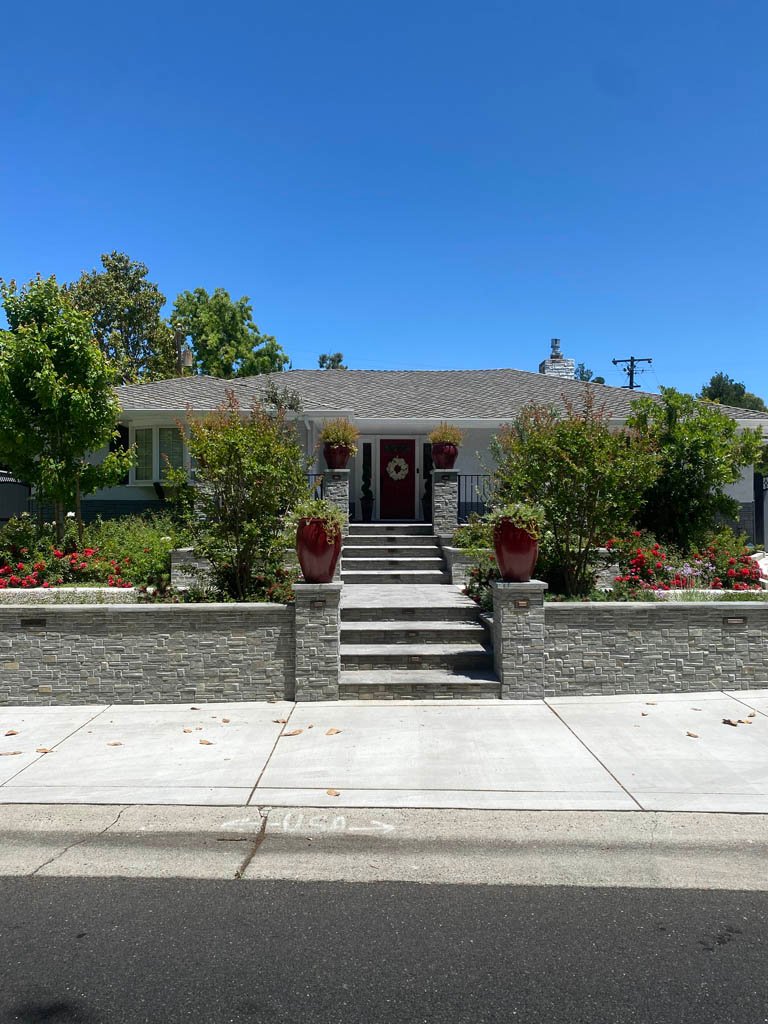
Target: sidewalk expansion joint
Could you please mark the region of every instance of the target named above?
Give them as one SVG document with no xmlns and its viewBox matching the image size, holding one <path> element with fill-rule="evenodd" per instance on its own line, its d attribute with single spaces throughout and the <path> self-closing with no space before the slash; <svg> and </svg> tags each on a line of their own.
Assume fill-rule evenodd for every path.
<svg viewBox="0 0 768 1024">
<path fill-rule="evenodd" d="M 124 805 L 119 810 L 115 818 L 106 826 L 98 832 L 92 835 L 88 835 L 70 844 L 62 850 L 58 852 L 30 872 L 28 877 L 32 877 L 36 875 L 44 868 L 60 859 L 70 851 L 76 847 L 87 843 L 102 836 L 106 833 L 118 823 L 123 813 L 128 810 L 130 805 Z"/>
</svg>

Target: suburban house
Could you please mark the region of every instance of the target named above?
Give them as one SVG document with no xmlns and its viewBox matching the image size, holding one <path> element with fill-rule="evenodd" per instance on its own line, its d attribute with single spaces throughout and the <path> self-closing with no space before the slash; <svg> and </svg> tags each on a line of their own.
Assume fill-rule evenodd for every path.
<svg viewBox="0 0 768 1024">
<path fill-rule="evenodd" d="M 290 370 L 278 374 L 228 380 L 205 376 L 193 376 L 119 387 L 121 443 L 137 446 L 137 463 L 122 484 L 84 499 L 85 517 L 141 511 L 163 503 L 163 473 L 166 463 L 189 468 L 189 457 L 177 427 L 190 413 L 203 414 L 217 409 L 233 391 L 244 410 L 264 395 L 267 382 L 297 393 L 302 406 L 297 425 L 306 451 L 315 458 L 313 471 L 321 475 L 326 468 L 316 443 L 324 420 L 346 415 L 360 430 L 359 452 L 352 460 L 349 487 L 351 518 L 361 520 L 361 499 L 365 475 L 370 479 L 374 520 L 430 520 L 431 450 L 426 436 L 442 420 L 461 426 L 465 436 L 456 465 L 459 476 L 459 516 L 464 519 L 470 510 L 482 510 L 492 463 L 488 444 L 501 425 L 514 419 L 524 405 L 534 402 L 562 407 L 565 399 L 579 403 L 588 385 L 618 426 L 629 416 L 631 402 L 644 393 L 600 384 L 587 385 L 574 379 L 574 361 L 561 356 L 558 342 L 552 342 L 552 354 L 540 364 L 538 373 L 509 369 L 457 370 Z M 741 505 L 741 526 L 751 538 L 764 541 L 765 515 L 762 481 L 749 466 L 731 492 Z M 761 427 L 768 438 L 768 415 L 750 410 L 723 407 L 742 427 Z M 406 467 L 396 480 L 385 469 L 398 456 Z M 0 485 L 0 519 L 3 513 Z"/>
</svg>

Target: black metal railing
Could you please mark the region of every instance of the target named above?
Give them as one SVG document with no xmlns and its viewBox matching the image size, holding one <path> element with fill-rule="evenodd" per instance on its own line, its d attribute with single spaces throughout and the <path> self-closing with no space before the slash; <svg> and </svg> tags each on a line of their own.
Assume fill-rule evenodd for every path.
<svg viewBox="0 0 768 1024">
<path fill-rule="evenodd" d="M 492 478 L 490 474 L 460 474 L 458 481 L 458 519 L 460 523 L 466 522 L 471 514 L 484 515 L 490 507 L 492 492 Z"/>
<path fill-rule="evenodd" d="M 324 498 L 324 474 L 320 473 L 309 473 L 307 477 L 309 488 L 314 498 Z"/>
</svg>

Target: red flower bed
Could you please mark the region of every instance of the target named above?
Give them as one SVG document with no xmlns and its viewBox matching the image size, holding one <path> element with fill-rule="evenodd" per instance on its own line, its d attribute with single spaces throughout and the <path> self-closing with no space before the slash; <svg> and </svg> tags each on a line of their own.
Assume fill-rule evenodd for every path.
<svg viewBox="0 0 768 1024">
<path fill-rule="evenodd" d="M 129 588 L 134 586 L 123 574 L 130 562 L 127 558 L 119 561 L 100 556 L 98 549 L 87 547 L 80 551 L 65 552 L 53 547 L 48 555 L 38 552 L 31 560 L 0 564 L 0 590 L 17 588 L 26 589 L 37 587 L 47 588 L 69 584 L 105 586 L 119 588 Z M 22 556 L 30 553 L 25 549 L 21 549 Z"/>
</svg>

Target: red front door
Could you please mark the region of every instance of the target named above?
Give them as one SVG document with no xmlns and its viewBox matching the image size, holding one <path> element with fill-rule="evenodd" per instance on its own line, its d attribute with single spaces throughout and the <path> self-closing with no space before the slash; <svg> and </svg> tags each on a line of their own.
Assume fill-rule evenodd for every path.
<svg viewBox="0 0 768 1024">
<path fill-rule="evenodd" d="M 413 519 L 415 514 L 415 439 L 381 439 L 380 444 L 380 472 L 379 477 L 380 519 Z"/>
</svg>

